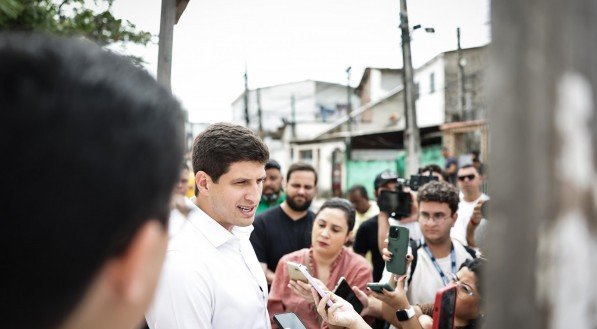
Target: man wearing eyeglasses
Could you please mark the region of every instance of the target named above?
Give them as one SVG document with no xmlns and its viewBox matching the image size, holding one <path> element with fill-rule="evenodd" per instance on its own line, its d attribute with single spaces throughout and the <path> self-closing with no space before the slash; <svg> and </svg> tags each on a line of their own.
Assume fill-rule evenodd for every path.
<svg viewBox="0 0 597 329">
<path fill-rule="evenodd" d="M 419 223 L 423 237 L 422 241 L 418 241 L 416 250 L 412 251 L 417 261 L 414 267 L 415 261 L 407 272 L 409 276 L 407 281 L 409 284 L 408 297 L 412 304 L 430 303 L 434 301 L 436 291 L 450 282 L 452 276 L 466 260 L 475 258 L 479 254 L 450 236 L 450 231 L 458 217 L 457 213 L 459 202 L 458 190 L 448 182 L 433 181 L 422 186 L 418 191 Z"/>
<path fill-rule="evenodd" d="M 466 245 L 475 240 L 473 239 L 467 239 L 467 227 L 472 219 L 475 226 L 480 224 L 482 220 L 481 205 L 490 198 L 480 190 L 483 182 L 483 178 L 472 164 L 464 166 L 458 170 L 457 180 L 460 191 L 460 202 L 458 206 L 458 219 L 451 231 L 451 236 Z M 477 245 L 471 245 L 473 248 Z"/>
</svg>

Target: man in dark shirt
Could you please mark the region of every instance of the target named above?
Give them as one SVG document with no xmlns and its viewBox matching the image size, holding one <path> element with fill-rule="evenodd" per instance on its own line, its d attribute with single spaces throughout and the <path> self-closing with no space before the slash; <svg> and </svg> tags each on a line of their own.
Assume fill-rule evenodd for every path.
<svg viewBox="0 0 597 329">
<path fill-rule="evenodd" d="M 371 262 L 373 266 L 373 278 L 376 283 L 381 279 L 385 264 L 380 253 L 378 245 L 378 215 L 375 215 L 362 223 L 358 229 L 355 238 L 353 249 L 356 253 L 360 254 L 365 257 L 369 251 L 371 254 Z M 376 199 L 379 195 L 383 190 L 391 190 L 395 189 L 397 175 L 383 172 L 376 176 L 374 183 L 374 192 Z"/>
<path fill-rule="evenodd" d="M 263 267 L 268 283 L 271 284 L 278 261 L 285 254 L 311 246 L 311 232 L 315 214 L 309 210 L 312 201 L 316 194 L 317 174 L 315 170 L 311 165 L 303 163 L 295 163 L 289 167 L 286 182 L 286 200 L 279 206 L 272 208 L 257 216 L 253 224 L 254 228 L 250 238 L 257 257 Z"/>
<path fill-rule="evenodd" d="M 451 155 L 447 147 L 443 147 L 442 150 L 442 155 L 445 159 L 445 166 L 444 173 L 446 180 L 447 181 L 453 185 L 456 186 L 457 181 L 456 180 L 457 173 L 458 169 L 458 162 L 456 158 L 455 157 Z"/>
</svg>

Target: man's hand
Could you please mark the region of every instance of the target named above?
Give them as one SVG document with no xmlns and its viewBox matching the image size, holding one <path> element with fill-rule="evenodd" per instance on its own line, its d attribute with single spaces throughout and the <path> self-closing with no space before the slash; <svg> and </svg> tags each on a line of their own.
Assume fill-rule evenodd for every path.
<svg viewBox="0 0 597 329">
<path fill-rule="evenodd" d="M 396 280 L 396 275 L 393 274 L 390 279 L 390 285 L 397 287 L 394 291 L 388 291 L 383 288 L 382 293 L 372 292 L 372 297 L 374 297 L 389 305 L 392 309 L 396 310 L 409 308 L 410 304 L 408 300 L 404 289 L 407 275 L 406 274 L 401 276 Z M 407 254 L 406 258 L 407 260 L 407 269 L 414 258 L 411 254 Z M 391 254 L 387 249 L 383 248 L 387 253 Z M 385 260 L 386 255 L 384 255 Z"/>
<path fill-rule="evenodd" d="M 319 301 L 319 296 L 316 291 L 312 288 L 312 296 L 317 306 L 317 310 L 323 320 L 329 324 L 332 329 L 334 326 L 350 328 L 370 328 L 358 313 L 354 309 L 350 303 L 330 292 Z M 331 307 L 327 307 L 327 300 L 332 300 L 333 304 Z"/>
<path fill-rule="evenodd" d="M 483 215 L 481 210 L 482 206 L 486 201 L 479 201 L 475 206 L 466 230 L 466 236 L 467 242 L 470 247 L 477 247 L 474 235 L 476 229 L 483 218 Z"/>
</svg>

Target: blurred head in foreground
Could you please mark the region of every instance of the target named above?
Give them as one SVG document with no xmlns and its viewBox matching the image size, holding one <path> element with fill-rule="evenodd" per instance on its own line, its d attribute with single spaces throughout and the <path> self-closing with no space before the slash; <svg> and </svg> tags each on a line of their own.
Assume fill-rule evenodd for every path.
<svg viewBox="0 0 597 329">
<path fill-rule="evenodd" d="M 179 177 L 183 154 L 182 115 L 178 102 L 146 72 L 134 66 L 128 59 L 105 51 L 90 42 L 79 39 L 61 39 L 44 35 L 0 34 L 0 152 L 3 156 L 0 192 L 4 197 L 0 210 L 0 245 L 4 252 L 2 270 L 6 283 L 2 296 L 5 306 L 2 326 L 6 328 L 132 328 L 138 325 L 153 295 L 168 240 L 166 227 L 171 194 Z"/>
</svg>

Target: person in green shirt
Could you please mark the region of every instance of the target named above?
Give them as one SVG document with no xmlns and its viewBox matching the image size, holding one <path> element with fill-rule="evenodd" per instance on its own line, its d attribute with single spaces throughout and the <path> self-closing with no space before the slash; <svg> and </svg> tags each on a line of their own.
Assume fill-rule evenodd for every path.
<svg viewBox="0 0 597 329">
<path fill-rule="evenodd" d="M 265 164 L 266 177 L 263 183 L 263 190 L 259 205 L 256 211 L 256 215 L 262 213 L 268 209 L 279 205 L 285 201 L 286 196 L 282 188 L 283 177 L 281 171 L 281 165 L 275 160 L 271 159 Z"/>
</svg>

